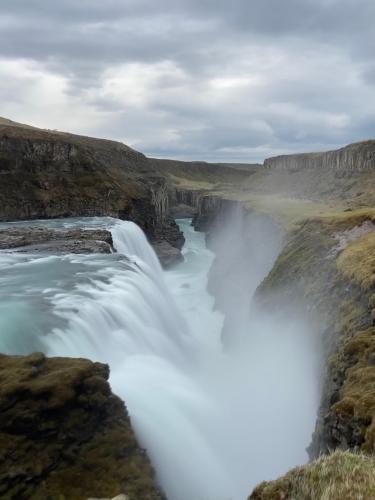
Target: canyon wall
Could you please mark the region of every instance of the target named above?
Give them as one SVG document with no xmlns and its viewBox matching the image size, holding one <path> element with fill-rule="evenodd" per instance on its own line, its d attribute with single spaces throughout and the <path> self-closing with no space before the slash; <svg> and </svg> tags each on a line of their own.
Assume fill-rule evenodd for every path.
<svg viewBox="0 0 375 500">
<path fill-rule="evenodd" d="M 0 124 L 0 220 L 4 221 L 8 220 L 84 216 L 111 216 L 134 221 L 145 231 L 151 242 L 163 241 L 167 244 L 180 249 L 183 243 L 183 237 L 173 219 L 169 216 L 168 205 L 167 183 L 165 179 L 142 154 L 120 143 L 17 125 Z"/>
<path fill-rule="evenodd" d="M 348 173 L 371 171 L 375 170 L 375 140 L 363 141 L 365 142 L 354 143 L 340 149 L 332 151 L 317 153 L 308 153 L 277 156 L 264 160 L 264 167 L 271 168 L 285 169 L 295 171 L 307 168 L 324 169 L 332 169 L 336 171 Z"/>
</svg>

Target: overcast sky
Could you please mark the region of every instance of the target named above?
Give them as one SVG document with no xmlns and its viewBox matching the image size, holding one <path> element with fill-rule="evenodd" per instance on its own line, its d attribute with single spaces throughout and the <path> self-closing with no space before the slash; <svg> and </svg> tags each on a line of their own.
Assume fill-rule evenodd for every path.
<svg viewBox="0 0 375 500">
<path fill-rule="evenodd" d="M 37 126 L 120 140 L 150 156 L 221 161 L 258 161 L 275 154 L 290 152 L 330 149 L 347 143 L 375 136 L 375 0 L 213 0 L 1 0 L 0 5 L 0 115 Z"/>
</svg>

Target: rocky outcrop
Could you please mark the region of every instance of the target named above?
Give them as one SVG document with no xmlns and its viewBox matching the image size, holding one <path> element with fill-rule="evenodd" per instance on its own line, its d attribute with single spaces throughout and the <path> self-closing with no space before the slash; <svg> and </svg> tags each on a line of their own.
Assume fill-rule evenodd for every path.
<svg viewBox="0 0 375 500">
<path fill-rule="evenodd" d="M 368 171 L 375 171 L 375 140 L 368 141 L 351 144 L 341 149 L 326 152 L 276 156 L 265 160 L 264 165 L 267 168 L 275 168 L 296 171 L 308 168 L 329 170 L 330 169 L 344 173 L 352 173 Z"/>
<path fill-rule="evenodd" d="M 134 221 L 144 230 L 152 243 L 163 239 L 173 246 L 181 249 L 183 238 L 178 227 L 168 213 L 166 180 L 146 157 L 121 143 L 44 130 L 3 122 L 0 126 L 0 220 L 10 220 L 80 216 L 111 216 Z"/>
<path fill-rule="evenodd" d="M 66 253 L 111 253 L 115 251 L 113 247 L 112 235 L 109 231 L 100 229 L 94 230 L 72 229 L 74 230 L 58 230 L 39 227 L 27 227 L 13 227 L 0 230 L 0 250 L 11 249 L 23 252 L 43 252 Z"/>
<path fill-rule="evenodd" d="M 155 500 L 163 498 L 155 484 L 153 472 L 144 451 L 139 446 L 131 428 L 129 417 L 121 400 L 112 394 L 108 381 L 109 371 L 108 366 L 82 359 L 46 358 L 41 352 L 26 356 L 10 356 L 0 355 L 0 497 L 5 499 L 32 500 L 46 499 L 55 500 L 82 500 L 92 497 L 113 497 L 122 493 L 130 500 Z"/>
</svg>

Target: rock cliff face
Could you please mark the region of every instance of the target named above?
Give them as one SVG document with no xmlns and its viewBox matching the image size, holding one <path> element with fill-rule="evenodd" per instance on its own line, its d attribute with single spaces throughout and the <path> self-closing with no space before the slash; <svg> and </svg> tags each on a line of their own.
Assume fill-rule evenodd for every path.
<svg viewBox="0 0 375 500">
<path fill-rule="evenodd" d="M 0 123 L 0 220 L 8 220 L 79 216 L 107 215 L 135 221 L 144 230 L 152 242 L 163 240 L 174 247 L 181 248 L 184 240 L 174 221 L 168 213 L 166 180 L 143 155 L 120 143 L 37 129 L 16 124 L 12 125 Z"/>
<path fill-rule="evenodd" d="M 375 170 L 375 140 L 368 141 L 351 144 L 338 150 L 319 153 L 309 153 L 279 156 L 271 158 L 265 160 L 264 166 L 268 168 L 279 168 L 294 171 L 307 168 L 330 169 L 340 172 L 347 173 L 351 173 L 369 171 Z"/>
<path fill-rule="evenodd" d="M 307 321 L 315 321 L 320 328 L 325 357 L 324 362 L 325 372 L 322 376 L 322 397 L 315 430 L 309 451 L 312 458 L 337 448 L 361 450 L 373 454 L 375 450 L 375 395 L 374 391 L 375 369 L 375 333 L 372 310 L 375 303 L 375 282 L 373 278 L 373 258 L 375 254 L 374 224 L 375 216 L 373 210 L 348 213 L 340 216 L 316 218 L 304 222 L 290 235 L 289 240 L 270 273 L 259 288 L 256 297 L 260 306 L 268 310 L 288 304 L 288 311 L 295 309 L 304 312 Z"/>
<path fill-rule="evenodd" d="M 121 400 L 112 394 L 108 382 L 109 366 L 82 359 L 52 358 L 48 359 L 42 354 L 36 353 L 28 356 L 0 356 L 0 440 L 1 444 L 0 497 L 4 499 L 35 500 L 45 499 L 56 500 L 83 500 L 89 497 L 113 497 L 122 493 L 130 500 L 155 500 L 163 498 L 155 484 L 152 468 L 134 436 L 126 410 Z"/>
<path fill-rule="evenodd" d="M 224 215 L 226 213 L 232 210 L 241 209 L 241 203 L 237 201 L 214 195 L 209 195 L 205 194 L 197 199 L 196 211 L 192 223 L 196 230 L 206 232 L 209 236 L 209 231 L 214 228 L 215 224 L 220 224 L 220 220 Z"/>
<path fill-rule="evenodd" d="M 170 209 L 170 213 L 176 218 L 189 218 L 193 217 L 196 213 L 198 209 L 200 197 L 204 196 L 204 191 L 197 190 L 193 190 L 178 188 L 170 186 L 168 193 L 168 201 Z"/>
</svg>

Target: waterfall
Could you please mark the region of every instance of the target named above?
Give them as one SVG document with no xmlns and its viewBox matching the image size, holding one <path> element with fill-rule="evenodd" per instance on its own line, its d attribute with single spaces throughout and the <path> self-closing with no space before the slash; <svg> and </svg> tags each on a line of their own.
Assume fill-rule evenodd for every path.
<svg viewBox="0 0 375 500">
<path fill-rule="evenodd" d="M 308 333 L 301 332 L 301 324 L 276 325 L 269 320 L 254 319 L 236 347 L 228 351 L 222 348 L 221 336 L 224 316 L 214 308 L 214 299 L 207 291 L 208 273 L 215 255 L 206 247 L 203 234 L 194 232 L 187 221 L 179 221 L 187 241 L 184 250 L 185 261 L 168 272 L 164 272 L 145 236 L 135 224 L 108 218 L 95 218 L 53 223 L 64 226 L 75 224 L 89 228 L 101 226 L 110 228 L 118 255 L 68 255 L 64 256 L 5 254 L 0 257 L 1 279 L 7 290 L 7 310 L 5 326 L 12 328 L 12 335 L 2 339 L 2 351 L 16 354 L 40 349 L 48 355 L 84 357 L 110 364 L 112 389 L 126 402 L 134 428 L 142 445 L 147 451 L 156 470 L 158 480 L 170 500 L 243 500 L 259 480 L 269 479 L 306 460 L 305 447 L 314 424 L 316 406 L 315 373 Z M 262 243 L 253 234 L 253 245 Z"/>
<path fill-rule="evenodd" d="M 143 232 L 135 223 L 128 221 L 117 221 L 111 228 L 112 237 L 116 251 L 126 256 L 147 264 L 154 272 L 160 274 L 161 267 L 157 257 L 151 246 L 148 244 L 147 239 Z"/>
</svg>

